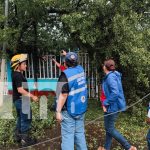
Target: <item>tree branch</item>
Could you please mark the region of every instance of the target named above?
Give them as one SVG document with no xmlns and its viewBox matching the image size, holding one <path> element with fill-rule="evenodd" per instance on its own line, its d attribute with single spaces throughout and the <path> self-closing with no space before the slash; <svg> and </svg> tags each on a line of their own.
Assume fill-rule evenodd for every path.
<svg viewBox="0 0 150 150">
<path fill-rule="evenodd" d="M 70 10 L 63 9 L 49 8 L 48 9 L 48 13 L 56 13 L 61 15 L 66 14 L 68 14 L 72 12 L 71 8 Z"/>
</svg>

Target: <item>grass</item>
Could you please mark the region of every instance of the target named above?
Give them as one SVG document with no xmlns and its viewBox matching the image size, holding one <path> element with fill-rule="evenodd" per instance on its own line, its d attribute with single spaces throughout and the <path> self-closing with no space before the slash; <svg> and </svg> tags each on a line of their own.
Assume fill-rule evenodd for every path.
<svg viewBox="0 0 150 150">
<path fill-rule="evenodd" d="M 128 112 L 120 114 L 116 124 L 116 128 L 127 138 L 130 143 L 136 146 L 137 146 L 138 150 L 147 150 L 146 144 L 146 135 L 149 128 L 149 126 L 144 122 L 145 118 L 146 112 L 144 108 L 143 109 L 136 109 L 137 113 L 132 114 Z M 85 116 L 86 124 L 86 136 L 88 148 L 88 150 L 95 150 L 97 149 L 99 145 L 103 145 L 104 144 L 105 134 L 103 118 L 103 113 L 101 105 L 99 101 L 99 100 L 90 99 L 89 101 L 88 110 L 86 113 L 86 118 Z M 0 144 L 4 146 L 1 147 L 6 147 L 6 145 L 8 145 L 13 148 L 14 148 L 13 137 L 13 130 L 15 126 L 15 120 L 9 119 L 3 119 L 7 116 L 9 116 L 12 109 L 12 104 L 11 102 L 8 98 L 4 103 L 4 107 L 0 109 L 0 114 L 1 118 L 0 123 Z M 53 135 L 55 137 L 56 133 L 55 135 L 56 130 L 60 130 L 53 121 L 53 117 L 54 113 L 48 110 L 48 119 L 44 120 L 40 120 L 39 117 L 39 109 L 37 104 L 33 104 L 33 125 L 35 130 L 32 131 L 34 137 L 35 136 L 43 141 L 51 134 L 52 134 L 51 130 L 53 129 L 55 132 L 50 137 L 50 139 Z M 123 149 L 119 143 L 114 140 L 112 146 L 112 150 L 119 150 Z M 56 149 L 57 150 L 60 145 L 60 141 L 56 141 L 54 146 L 53 150 Z M 52 143 L 48 143 L 45 145 L 47 149 L 50 149 Z M 51 103 L 52 103 L 53 99 L 52 97 L 49 101 L 48 107 Z M 143 111 L 139 113 L 140 110 L 144 110 Z M 57 137 L 60 133 L 59 131 Z M 40 148 L 42 149 L 40 145 L 39 150 Z M 141 114 L 138 116 L 136 115 Z"/>
<path fill-rule="evenodd" d="M 129 142 L 130 143 L 136 146 L 138 150 L 147 150 L 147 146 L 146 135 L 148 131 L 149 127 L 145 122 L 145 118 L 140 118 L 134 115 L 135 114 L 131 114 L 128 112 L 124 112 L 126 113 L 120 113 L 116 124 L 116 128 L 126 137 Z M 103 145 L 104 144 L 105 134 L 103 118 L 103 114 L 102 109 L 98 100 L 89 100 L 89 106 L 88 110 L 86 114 L 86 122 L 89 124 L 86 126 L 86 130 L 87 136 L 86 134 L 88 141 L 88 145 L 90 150 L 96 150 L 99 145 Z M 112 149 L 115 150 L 119 150 L 123 149 L 121 145 L 117 142 L 114 140 L 112 145 Z M 146 113 L 143 108 L 143 115 L 141 116 L 146 116 Z M 91 127 L 92 128 L 92 132 L 89 133 L 88 131 Z M 89 139 L 90 136 L 90 141 Z M 90 123 L 91 121 L 91 125 Z"/>
</svg>

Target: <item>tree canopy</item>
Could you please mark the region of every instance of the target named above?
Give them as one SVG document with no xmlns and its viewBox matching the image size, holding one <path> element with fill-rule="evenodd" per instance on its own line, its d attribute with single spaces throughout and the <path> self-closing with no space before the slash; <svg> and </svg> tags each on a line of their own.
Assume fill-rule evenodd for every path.
<svg viewBox="0 0 150 150">
<path fill-rule="evenodd" d="M 78 48 L 83 51 L 87 51 L 92 59 L 91 63 L 100 69 L 100 65 L 106 57 L 113 57 L 116 61 L 118 65 L 118 69 L 124 74 L 124 81 L 129 93 L 133 91 L 135 92 L 142 87 L 149 87 L 150 71 L 150 4 L 148 0 L 75 0 L 58 0 L 60 1 L 52 0 L 9 0 L 9 18 L 4 18 L 4 0 L 1 0 L 0 9 L 0 30 L 1 48 L 3 41 L 7 41 L 7 53 L 26 52 L 41 53 L 44 51 L 59 50 L 62 48 L 71 49 Z M 4 29 L 4 23 L 5 19 L 8 19 L 8 27 Z"/>
</svg>

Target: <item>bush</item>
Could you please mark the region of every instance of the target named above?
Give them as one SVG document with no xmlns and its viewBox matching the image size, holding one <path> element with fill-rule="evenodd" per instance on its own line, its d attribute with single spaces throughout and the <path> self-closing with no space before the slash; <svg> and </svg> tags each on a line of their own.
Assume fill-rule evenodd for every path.
<svg viewBox="0 0 150 150">
<path fill-rule="evenodd" d="M 45 134 L 44 129 L 46 128 L 50 128 L 54 122 L 53 115 L 54 117 L 54 112 L 51 112 L 50 109 L 49 109 L 53 100 L 53 98 L 48 97 L 48 103 L 47 119 L 40 119 L 39 112 L 39 107 L 38 103 L 33 103 L 33 101 L 31 105 L 32 107 L 32 115 L 33 113 L 32 120 L 33 118 L 32 123 L 31 136 L 36 137 L 38 139 L 42 137 L 44 137 Z M 14 107 L 13 106 L 13 111 L 14 117 L 15 119 L 1 119 L 0 122 L 0 144 L 2 147 L 10 145 L 15 144 L 13 139 L 13 135 L 15 127 L 16 122 L 16 112 Z"/>
</svg>

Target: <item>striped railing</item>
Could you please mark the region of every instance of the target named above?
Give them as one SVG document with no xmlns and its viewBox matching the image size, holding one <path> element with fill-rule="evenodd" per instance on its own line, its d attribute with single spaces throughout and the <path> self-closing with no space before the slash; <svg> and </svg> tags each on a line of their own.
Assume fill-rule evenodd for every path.
<svg viewBox="0 0 150 150">
<path fill-rule="evenodd" d="M 43 61 L 43 60 L 39 58 L 37 59 L 38 61 L 36 68 L 38 72 L 35 72 L 34 66 L 33 57 L 34 56 L 30 55 L 27 63 L 28 68 L 26 72 L 25 73 L 25 77 L 29 79 L 34 79 L 36 73 L 38 74 L 38 79 L 56 79 L 58 78 L 60 74 L 60 70 L 55 64 L 52 60 L 52 58 L 57 59 L 60 63 L 62 62 L 62 58 L 61 57 L 57 57 L 54 55 L 46 55 L 46 61 Z M 88 86 L 89 97 L 92 98 L 97 98 L 98 96 L 98 76 L 97 69 L 93 67 L 90 63 L 90 59 L 89 58 L 88 53 L 78 53 L 79 60 L 79 64 L 84 68 L 87 80 Z M 4 95 L 6 95 L 8 94 L 7 83 L 7 69 L 6 67 L 5 82 L 4 91 Z"/>
</svg>

